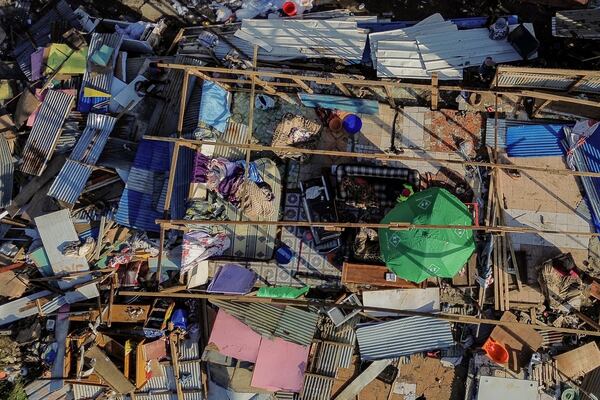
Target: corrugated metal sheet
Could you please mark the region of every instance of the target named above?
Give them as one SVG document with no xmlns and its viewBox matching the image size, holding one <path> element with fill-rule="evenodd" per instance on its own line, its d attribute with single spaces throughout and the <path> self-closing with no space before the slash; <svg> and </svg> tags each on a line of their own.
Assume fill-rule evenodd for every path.
<svg viewBox="0 0 600 400">
<path fill-rule="evenodd" d="M 553 73 L 547 69 L 543 69 L 539 72 L 533 71 L 532 73 L 532 68 L 528 68 L 526 73 L 522 71 L 517 67 L 500 66 L 497 71 L 498 87 L 539 89 L 550 90 L 579 92 L 595 94 L 600 94 L 600 75 L 595 71 L 580 71 L 580 74 L 565 74 L 563 70 L 558 69 Z M 580 78 L 589 72 L 589 76 L 582 79 Z"/>
<path fill-rule="evenodd" d="M 447 348 L 454 344 L 450 323 L 438 319 L 423 317 L 409 317 L 383 323 L 360 327 L 356 331 L 360 351 L 361 359 L 370 360 L 389 359 L 435 349 Z"/>
<path fill-rule="evenodd" d="M 53 153 L 63 126 L 65 120 L 73 104 L 74 97 L 65 93 L 59 91 L 49 90 L 37 116 L 34 123 L 28 139 L 23 150 L 23 163 L 20 167 L 20 171 L 32 175 L 41 175 Z"/>
<path fill-rule="evenodd" d="M 135 398 L 137 400 L 178 400 L 177 393 L 154 393 L 150 394 L 142 393 L 136 393 Z M 184 392 L 183 396 L 183 400 L 205 400 L 201 392 L 195 391 L 197 392 Z"/>
<path fill-rule="evenodd" d="M 262 55 L 293 58 L 333 58 L 345 60 L 354 63 L 361 62 L 367 38 L 366 30 L 359 29 L 356 21 L 332 21 L 277 19 L 260 20 L 244 19 L 240 29 L 236 32 L 235 36 L 254 45 L 259 45 L 258 57 L 262 60 Z"/>
<path fill-rule="evenodd" d="M 201 355 L 199 348 L 199 344 L 191 339 L 187 339 L 180 343 L 179 354 L 179 359 L 183 361 L 192 360 L 199 360 Z"/>
<path fill-rule="evenodd" d="M 114 128 L 116 122 L 116 118 L 106 115 L 90 113 L 88 115 L 86 127 L 81 135 L 70 156 L 56 178 L 49 190 L 48 195 L 59 200 L 72 205 L 76 203 L 84 189 L 85 185 L 91 174 L 94 166 L 103 150 L 110 134 Z"/>
<path fill-rule="evenodd" d="M 95 165 L 116 123 L 117 119 L 113 117 L 106 115 L 90 113 L 87 119 L 86 126 L 82 134 L 74 148 L 69 158 L 73 160 L 92 165 Z"/>
<path fill-rule="evenodd" d="M 9 145 L 4 135 L 0 135 L 0 208 L 4 208 L 8 206 L 12 199 L 14 164 L 14 160 L 11 153 Z"/>
<path fill-rule="evenodd" d="M 555 156 L 560 156 L 565 154 L 565 150 L 562 144 L 562 140 L 566 137 L 562 125 L 553 125 L 545 124 L 543 125 L 530 125 L 512 126 L 506 128 L 506 147 L 507 155 L 513 157 L 532 157 Z"/>
<path fill-rule="evenodd" d="M 51 37 L 51 31 L 53 24 L 58 21 L 62 22 L 66 22 L 72 27 L 81 30 L 82 26 L 68 3 L 64 0 L 60 0 L 54 7 L 49 10 L 31 26 L 28 32 L 28 37 L 21 42 L 17 44 L 13 53 L 22 71 L 30 81 L 32 77 L 31 64 L 31 55 L 36 51 L 38 47 L 45 47 L 50 43 Z"/>
<path fill-rule="evenodd" d="M 167 74 L 167 80 L 169 83 L 164 87 L 161 95 L 165 97 L 166 101 L 159 102 L 149 123 L 147 131 L 154 135 L 165 136 L 169 136 L 176 132 L 180 106 L 180 100 L 183 83 L 184 71 L 179 69 L 170 69 Z M 201 66 L 205 63 L 196 58 L 178 55 L 175 60 L 177 64 Z"/>
<path fill-rule="evenodd" d="M 433 72 L 437 72 L 439 79 L 462 79 L 462 69 L 470 66 L 479 65 L 486 56 L 492 56 L 496 62 L 517 61 L 523 59 L 507 41 L 496 41 L 489 38 L 488 28 L 481 28 L 461 30 L 451 21 L 445 21 L 440 14 L 435 14 L 413 26 L 396 30 L 370 34 L 369 38 L 372 64 L 376 67 L 378 77 L 398 77 L 416 79 L 430 79 Z M 534 34 L 534 30 L 532 24 L 525 24 L 526 28 Z M 518 25 L 510 25 L 511 30 Z"/>
<path fill-rule="evenodd" d="M 130 171 L 127 183 L 120 200 L 118 210 L 115 218 L 119 224 L 138 229 L 147 230 L 156 232 L 160 228 L 154 221 L 163 217 L 163 210 L 161 206 L 161 197 L 163 197 L 164 187 L 170 167 L 170 143 L 146 140 L 142 140 L 139 144 L 133 165 Z"/>
<path fill-rule="evenodd" d="M 309 345 L 313 339 L 318 319 L 318 314 L 308 312 L 292 307 L 286 307 L 276 330 L 274 334 L 279 337 L 292 342 L 307 345 Z M 299 330 L 295 328 L 300 325 L 307 327 L 306 329 Z M 312 329 L 307 328 L 312 327 Z"/>
<path fill-rule="evenodd" d="M 267 337 L 280 337 L 286 340 L 305 346 L 310 344 L 314 335 L 318 318 L 316 314 L 291 307 L 280 308 L 268 304 L 256 303 L 239 303 L 215 300 L 210 301 L 243 322 L 256 332 Z"/>
<path fill-rule="evenodd" d="M 95 399 L 99 397 L 102 393 L 106 393 L 110 391 L 108 387 L 92 385 L 84 384 L 73 384 L 72 387 L 73 400 L 86 400 Z M 116 395 L 115 400 L 124 400 L 125 397 L 121 395 Z"/>
<path fill-rule="evenodd" d="M 305 400 L 331 400 L 331 391 L 333 386 L 334 380 L 329 377 L 314 375 L 305 375 L 304 385 L 302 391 L 300 395 L 300 399 Z"/>
<path fill-rule="evenodd" d="M 485 142 L 487 146 L 494 147 L 496 143 L 495 128 L 496 122 L 494 118 L 486 118 L 486 131 Z M 504 149 L 506 146 L 506 127 L 511 123 L 504 119 L 498 119 L 497 144 L 499 149 Z"/>
<path fill-rule="evenodd" d="M 56 178 L 48 191 L 48 196 L 72 205 L 76 203 L 84 189 L 87 182 L 93 170 L 93 166 L 68 159 L 59 172 Z"/>
<path fill-rule="evenodd" d="M 595 131 L 584 143 L 573 151 L 573 159 L 576 169 L 580 171 L 600 172 L 600 130 Z M 586 194 L 586 199 L 588 206 L 591 211 L 593 221 L 596 232 L 600 232 L 600 178 L 581 176 L 580 178 Z"/>
<path fill-rule="evenodd" d="M 111 67 L 102 73 L 90 71 L 88 68 L 83 76 L 81 93 L 83 93 L 85 88 L 90 88 L 105 93 L 110 93 L 113 75 L 112 70 L 114 67 L 116 60 L 116 55 L 118 52 L 123 39 L 122 35 L 115 33 L 110 34 L 104 33 L 93 33 L 90 42 L 88 53 L 88 63 L 91 56 L 104 45 L 114 49 L 111 61 Z"/>
<path fill-rule="evenodd" d="M 581 400 L 595 400 L 600 399 L 600 367 L 590 372 L 584 376 L 583 381 L 581 387 Z M 596 396 L 596 399 L 593 399 L 589 394 Z"/>
</svg>

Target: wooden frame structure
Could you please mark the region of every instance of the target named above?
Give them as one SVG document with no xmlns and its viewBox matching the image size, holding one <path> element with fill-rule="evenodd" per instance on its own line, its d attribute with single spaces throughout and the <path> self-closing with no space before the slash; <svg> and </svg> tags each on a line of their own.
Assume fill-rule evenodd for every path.
<svg viewBox="0 0 600 400">
<path fill-rule="evenodd" d="M 510 264 L 515 271 L 517 289 L 521 287 L 515 253 L 507 233 L 544 233 L 600 237 L 598 233 L 545 230 L 526 227 L 512 227 L 503 225 L 502 201 L 498 195 L 498 170 L 534 171 L 577 176 L 600 177 L 600 173 L 562 169 L 548 169 L 527 165 L 503 164 L 498 154 L 497 108 L 503 94 L 542 99 L 546 105 L 553 101 L 560 101 L 587 106 L 600 107 L 600 103 L 570 95 L 587 74 L 581 72 L 581 78 L 564 93 L 554 93 L 529 90 L 501 89 L 499 84 L 500 74 L 495 75 L 493 89 L 470 88 L 453 85 L 440 85 L 435 76 L 430 84 L 367 80 L 333 74 L 326 76 L 297 75 L 258 69 L 257 60 L 257 47 L 255 47 L 252 68 L 247 70 L 234 70 L 222 68 L 173 64 L 158 64 L 162 67 L 183 70 L 184 76 L 177 131 L 178 137 L 145 136 L 145 139 L 175 143 L 169 178 L 167 197 L 164 210 L 167 217 L 170 206 L 175 171 L 180 147 L 186 147 L 198 150 L 204 145 L 243 149 L 246 151 L 246 162 L 250 162 L 252 151 L 290 151 L 307 154 L 360 158 L 384 161 L 420 161 L 424 158 L 400 154 L 347 152 L 316 149 L 301 149 L 289 146 L 266 146 L 251 143 L 254 120 L 254 98 L 257 93 L 265 93 L 284 97 L 296 92 L 314 93 L 326 88 L 333 87 L 343 95 L 352 97 L 357 88 L 367 88 L 381 90 L 383 97 L 393 108 L 397 107 L 394 90 L 410 88 L 431 92 L 431 109 L 437 109 L 441 92 L 464 90 L 472 92 L 493 94 L 495 99 L 495 110 L 496 128 L 494 132 L 494 146 L 490 155 L 490 162 L 440 159 L 427 159 L 443 165 L 458 165 L 487 168 L 491 170 L 488 206 L 484 225 L 470 227 L 446 225 L 420 226 L 409 224 L 339 223 L 312 223 L 301 221 L 245 221 L 241 220 L 236 221 L 194 220 L 156 220 L 160 226 L 159 277 L 165 234 L 165 230 L 171 229 L 187 231 L 187 225 L 200 223 L 215 225 L 257 225 L 311 227 L 322 227 L 326 229 L 340 231 L 347 228 L 364 227 L 398 229 L 469 229 L 493 234 L 496 248 L 493 259 L 493 274 L 497 282 L 494 286 L 495 309 L 507 311 L 510 307 L 508 296 L 510 275 L 507 270 Z M 228 143 L 182 138 L 183 122 L 190 75 L 211 81 L 230 91 L 250 92 L 248 137 L 245 143 Z M 481 289 L 479 296 L 479 305 L 483 304 L 486 289 Z M 211 298 L 210 296 L 181 294 L 181 297 Z M 177 290 L 168 290 L 168 296 L 176 295 Z M 482 319 L 476 319 L 483 323 L 498 324 Z M 250 300 L 242 296 L 243 301 L 255 301 L 253 296 Z M 160 292 L 148 295 L 160 296 Z M 466 321 L 455 322 L 475 323 Z"/>
</svg>

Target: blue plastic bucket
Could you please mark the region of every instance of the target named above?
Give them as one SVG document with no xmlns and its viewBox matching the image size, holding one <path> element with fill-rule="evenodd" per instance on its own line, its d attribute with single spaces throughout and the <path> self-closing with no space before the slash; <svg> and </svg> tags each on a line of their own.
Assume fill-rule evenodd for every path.
<svg viewBox="0 0 600 400">
<path fill-rule="evenodd" d="M 289 264 L 293 257 L 293 253 L 291 249 L 287 246 L 282 246 L 277 249 L 275 254 L 275 258 L 278 264 L 285 265 Z"/>
<path fill-rule="evenodd" d="M 349 134 L 354 134 L 358 133 L 361 129 L 362 127 L 362 123 L 361 119 L 357 115 L 351 114 L 344 117 L 342 125 L 343 125 L 343 129 Z"/>
</svg>

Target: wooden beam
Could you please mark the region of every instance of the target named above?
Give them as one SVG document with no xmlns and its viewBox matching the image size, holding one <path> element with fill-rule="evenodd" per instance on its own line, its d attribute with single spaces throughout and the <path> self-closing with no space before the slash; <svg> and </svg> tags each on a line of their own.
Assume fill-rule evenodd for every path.
<svg viewBox="0 0 600 400">
<path fill-rule="evenodd" d="M 391 107 L 395 109 L 396 107 L 396 103 L 394 99 L 394 97 L 390 87 L 388 86 L 383 86 L 384 90 L 385 91 L 387 100 Z"/>
<path fill-rule="evenodd" d="M 180 144 L 179 142 L 175 142 L 173 153 L 171 160 L 170 168 L 168 177 L 166 197 L 163 211 L 164 210 L 165 214 L 169 212 L 171 203 L 173 187 L 174 187 L 174 183 L 176 172 L 179 153 Z"/>
<path fill-rule="evenodd" d="M 349 97 L 353 97 L 352 94 L 344 84 L 340 82 L 334 82 L 334 84 L 344 95 Z"/>
<path fill-rule="evenodd" d="M 252 143 L 252 138 L 254 121 L 256 86 L 256 81 L 257 77 L 253 74 L 251 77 L 251 91 L 249 101 L 249 108 L 248 123 L 246 143 L 249 147 Z M 251 156 L 252 151 L 250 147 L 246 148 L 245 162 L 244 181 L 247 181 L 249 176 L 249 168 Z M 255 45 L 253 51 L 253 70 L 256 70 L 258 61 L 258 46 Z M 242 209 L 239 215 L 239 219 L 242 220 L 245 209 L 243 203 Z"/>
<path fill-rule="evenodd" d="M 182 137 L 184 118 L 187 100 L 188 90 L 190 78 L 190 75 L 189 71 L 184 71 L 183 83 L 182 90 L 180 97 L 180 104 L 178 120 L 177 131 L 179 137 Z"/>
<path fill-rule="evenodd" d="M 432 73 L 431 94 L 431 109 L 433 110 L 437 110 L 438 108 L 439 95 L 438 82 L 438 75 L 437 71 Z"/>
<path fill-rule="evenodd" d="M 338 157 L 350 157 L 376 160 L 387 161 L 423 161 L 423 157 L 410 156 L 399 154 L 377 153 L 366 153 L 330 150 L 310 149 L 288 146 L 265 146 L 257 144 L 216 142 L 212 141 L 154 136 L 145 135 L 144 139 L 160 141 L 175 142 L 182 144 L 222 146 L 227 148 L 250 149 L 253 151 L 268 151 L 293 152 L 306 154 L 331 156 Z M 580 171 L 568 169 L 551 169 L 527 165 L 513 164 L 505 164 L 489 162 L 467 161 L 460 159 L 426 158 L 429 161 L 439 163 L 445 165 L 466 165 L 474 167 L 495 168 L 506 170 L 518 170 L 544 172 L 556 174 L 579 176 L 600 177 L 600 173 L 596 172 Z"/>
<path fill-rule="evenodd" d="M 364 311 L 375 311 L 393 313 L 402 316 L 417 316 L 445 320 L 451 322 L 477 325 L 482 324 L 498 326 L 516 327 L 527 326 L 539 331 L 552 331 L 565 333 L 582 334 L 600 337 L 600 331 L 589 331 L 587 330 L 540 325 L 533 325 L 526 323 L 480 318 L 463 315 L 440 313 L 433 313 L 393 309 L 380 307 L 375 307 L 346 304 L 337 304 L 332 301 L 328 301 L 312 299 L 281 299 L 251 296 L 237 295 L 225 295 L 206 293 L 171 293 L 166 295 L 160 292 L 119 291 L 119 296 L 132 297 L 169 298 L 222 300 L 223 301 L 231 301 L 239 303 L 259 303 L 277 305 L 281 306 L 329 308 L 335 307 L 347 310 L 360 309 Z"/>
<path fill-rule="evenodd" d="M 365 227 L 376 229 L 405 230 L 418 229 L 460 229 L 474 231 L 479 231 L 499 234 L 500 233 L 515 233 L 524 234 L 528 233 L 559 234 L 587 237 L 600 237 L 600 233 L 591 232 L 563 231 L 550 230 L 527 227 L 495 226 L 497 225 L 487 226 L 439 225 L 424 225 L 405 223 L 369 223 L 347 222 L 320 222 L 316 223 L 305 221 L 253 221 L 249 220 L 239 221 L 207 220 L 156 220 L 156 223 L 161 225 L 166 229 L 176 229 L 185 230 L 187 225 L 195 225 L 199 224 L 219 226 L 238 225 L 270 226 L 293 227 L 321 227 L 327 230 L 332 229 L 360 228 Z"/>
<path fill-rule="evenodd" d="M 522 90 L 518 92 L 518 93 L 524 96 L 547 100 L 554 101 L 558 101 L 575 104 L 588 106 L 598 108 L 600 108 L 600 102 L 592 100 L 588 100 L 579 98 L 579 97 L 563 95 L 540 91 L 528 90 Z"/>
<path fill-rule="evenodd" d="M 177 347 L 179 338 L 177 333 L 173 332 L 169 335 L 169 340 L 171 355 L 171 361 L 174 373 L 177 396 L 177 400 L 184 400 L 184 395 L 182 387 L 180 378 L 179 361 L 179 355 Z"/>
<path fill-rule="evenodd" d="M 314 94 L 314 90 L 307 85 L 302 79 L 298 78 L 293 78 L 293 81 L 299 86 L 306 92 L 310 94 Z"/>
<path fill-rule="evenodd" d="M 544 100 L 540 105 L 536 107 L 532 114 L 533 119 L 534 118 L 537 118 L 540 112 L 552 102 L 552 100 Z"/>
</svg>

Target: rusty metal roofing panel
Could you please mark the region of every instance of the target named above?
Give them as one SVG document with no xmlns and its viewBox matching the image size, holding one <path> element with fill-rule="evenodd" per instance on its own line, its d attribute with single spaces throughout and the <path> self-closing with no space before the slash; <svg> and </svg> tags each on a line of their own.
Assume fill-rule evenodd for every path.
<svg viewBox="0 0 600 400">
<path fill-rule="evenodd" d="M 23 163 L 20 167 L 20 171 L 32 175 L 41 175 L 53 153 L 62 129 L 65 120 L 73 104 L 75 97 L 59 91 L 49 90 L 37 116 L 34 123 L 28 139 L 23 150 Z"/>
<path fill-rule="evenodd" d="M 8 206 L 12 199 L 14 164 L 14 160 L 12 156 L 8 142 L 4 136 L 5 135 L 0 135 L 0 208 L 4 208 Z"/>
<path fill-rule="evenodd" d="M 82 134 L 74 148 L 69 158 L 73 160 L 92 165 L 95 165 L 116 123 L 117 119 L 108 115 L 101 114 L 89 113 L 87 119 L 86 126 Z"/>
<path fill-rule="evenodd" d="M 309 312 L 293 307 L 286 307 L 282 315 L 274 334 L 279 337 L 285 340 L 305 346 L 309 346 L 312 341 L 316 328 L 317 322 L 319 318 L 318 314 Z"/>
<path fill-rule="evenodd" d="M 68 159 L 56 177 L 48 192 L 48 196 L 72 205 L 76 203 L 84 189 L 87 182 L 93 170 L 93 166 Z"/>
<path fill-rule="evenodd" d="M 102 73 L 93 71 L 87 68 L 82 81 L 82 88 L 90 88 L 105 93 L 110 94 L 113 76 L 112 69 L 113 71 L 116 60 L 116 55 L 118 52 L 123 39 L 122 35 L 115 33 L 110 34 L 104 33 L 93 33 L 90 42 L 88 53 L 88 63 L 90 63 L 90 57 L 104 45 L 105 45 L 113 49 L 113 55 L 111 58 L 112 65 L 103 72 Z"/>
<path fill-rule="evenodd" d="M 450 323 L 439 319 L 424 317 L 409 317 L 387 322 L 359 327 L 356 331 L 360 353 L 362 360 L 375 360 L 396 358 L 402 356 L 418 353 L 429 350 L 447 348 L 454 344 Z"/>
</svg>

